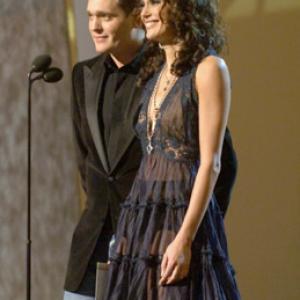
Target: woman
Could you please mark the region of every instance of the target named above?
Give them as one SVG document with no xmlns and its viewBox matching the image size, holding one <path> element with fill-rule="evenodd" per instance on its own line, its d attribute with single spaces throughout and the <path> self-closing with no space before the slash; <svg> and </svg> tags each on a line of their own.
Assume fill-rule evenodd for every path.
<svg viewBox="0 0 300 300">
<path fill-rule="evenodd" d="M 146 61 L 140 73 L 140 82 L 147 81 L 142 99 L 142 104 L 136 128 L 144 153 L 140 168 L 130 193 L 123 205 L 117 229 L 115 243 L 112 249 L 107 299 L 150 299 L 169 300 L 195 299 L 236 300 L 240 298 L 233 271 L 229 260 L 222 216 L 213 191 L 220 169 L 221 152 L 230 106 L 230 82 L 229 75 L 225 62 L 213 53 L 213 48 L 218 54 L 224 43 L 223 36 L 219 28 L 217 11 L 213 1 L 187 0 L 167 0 L 163 1 L 143 0 L 141 7 L 141 18 L 145 28 L 149 46 L 145 57 Z"/>
</svg>

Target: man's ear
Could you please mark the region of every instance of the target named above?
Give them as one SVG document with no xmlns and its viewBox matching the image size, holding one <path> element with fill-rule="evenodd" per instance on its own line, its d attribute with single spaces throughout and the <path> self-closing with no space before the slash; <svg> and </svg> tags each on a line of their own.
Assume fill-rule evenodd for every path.
<svg viewBox="0 0 300 300">
<path fill-rule="evenodd" d="M 132 37 L 139 41 L 143 41 L 145 37 L 145 32 L 144 28 L 140 15 L 140 10 L 136 8 L 136 9 L 133 10 L 132 14 L 133 22 Z"/>
</svg>

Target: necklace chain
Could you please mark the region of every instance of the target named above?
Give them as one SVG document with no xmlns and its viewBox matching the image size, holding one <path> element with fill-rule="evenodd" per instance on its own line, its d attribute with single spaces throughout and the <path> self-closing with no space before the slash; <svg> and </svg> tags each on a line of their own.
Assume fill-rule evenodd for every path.
<svg viewBox="0 0 300 300">
<path fill-rule="evenodd" d="M 165 65 L 161 72 L 157 81 L 154 88 L 153 95 L 152 93 L 153 98 L 153 102 L 154 110 L 159 110 L 165 96 L 173 85 L 177 79 L 176 76 L 173 76 L 171 80 L 167 77 L 167 65 Z M 157 102 L 157 94 L 159 87 L 161 84 L 161 80 L 163 76 L 163 74 L 166 78 L 166 84 L 163 88 L 163 94 L 161 98 L 160 96 L 160 100 L 158 104 Z"/>
<path fill-rule="evenodd" d="M 160 73 L 153 90 L 148 106 L 147 127 L 147 134 L 148 140 L 147 151 L 149 155 L 153 151 L 153 147 L 151 143 L 154 132 L 155 126 L 156 126 L 156 122 L 160 115 L 160 110 L 161 106 L 165 99 L 167 94 L 175 83 L 177 79 L 176 75 L 170 80 L 165 73 L 167 72 L 167 65 L 165 65 Z M 161 80 L 163 76 L 163 73 L 166 77 L 166 85 L 162 88 L 163 93 L 161 97 L 159 103 L 157 100 L 157 96 L 158 90 L 161 84 Z"/>
</svg>

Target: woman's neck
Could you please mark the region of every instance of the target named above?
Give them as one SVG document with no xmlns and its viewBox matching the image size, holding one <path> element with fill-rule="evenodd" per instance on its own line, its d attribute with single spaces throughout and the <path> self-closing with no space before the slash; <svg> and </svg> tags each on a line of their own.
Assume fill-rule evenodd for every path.
<svg viewBox="0 0 300 300">
<path fill-rule="evenodd" d="M 160 46 L 163 50 L 165 53 L 165 57 L 167 68 L 168 71 L 170 72 L 172 64 L 173 64 L 176 58 L 176 55 L 177 53 L 180 49 L 180 45 L 178 44 L 171 44 L 169 45 L 162 45 Z"/>
</svg>

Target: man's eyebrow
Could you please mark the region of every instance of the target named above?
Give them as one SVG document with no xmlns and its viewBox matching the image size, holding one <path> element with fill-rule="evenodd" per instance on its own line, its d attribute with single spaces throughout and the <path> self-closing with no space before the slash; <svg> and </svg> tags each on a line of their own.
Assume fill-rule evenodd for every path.
<svg viewBox="0 0 300 300">
<path fill-rule="evenodd" d="M 93 11 L 87 10 L 87 14 L 89 15 L 104 16 L 111 15 L 115 15 L 112 13 L 107 11 L 103 11 L 99 10 Z"/>
</svg>

